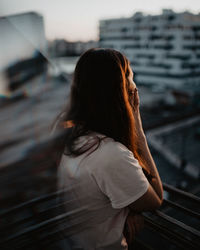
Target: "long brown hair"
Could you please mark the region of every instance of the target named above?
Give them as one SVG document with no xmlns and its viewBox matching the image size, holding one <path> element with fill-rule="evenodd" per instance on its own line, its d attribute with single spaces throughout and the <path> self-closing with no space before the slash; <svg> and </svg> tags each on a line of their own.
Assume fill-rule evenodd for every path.
<svg viewBox="0 0 200 250">
<path fill-rule="evenodd" d="M 62 117 L 59 123 L 61 128 L 66 132 L 62 138 L 63 140 L 61 152 L 65 148 L 65 153 L 71 155 L 80 155 L 92 147 L 75 148 L 75 142 L 78 137 L 88 134 L 91 130 L 102 134 L 124 144 L 128 149 L 132 151 L 135 157 L 139 160 L 139 148 L 137 136 L 137 132 L 134 125 L 134 117 L 129 95 L 129 84 L 128 77 L 130 73 L 129 70 L 129 61 L 123 54 L 118 51 L 111 49 L 105 49 L 93 48 L 85 52 L 79 59 L 76 66 L 71 87 L 71 93 L 70 100 L 62 115 Z M 72 127 L 67 129 L 66 127 Z M 100 144 L 100 139 L 98 141 Z"/>
</svg>

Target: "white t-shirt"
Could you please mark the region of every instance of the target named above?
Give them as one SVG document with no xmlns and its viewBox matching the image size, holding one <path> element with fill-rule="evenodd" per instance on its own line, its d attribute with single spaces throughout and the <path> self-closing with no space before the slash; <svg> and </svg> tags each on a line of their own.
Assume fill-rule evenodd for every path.
<svg viewBox="0 0 200 250">
<path fill-rule="evenodd" d="M 123 233 L 124 224 L 129 211 L 127 206 L 138 199 L 147 191 L 149 184 L 136 158 L 134 158 L 133 153 L 122 144 L 115 141 L 111 138 L 105 137 L 101 142 L 98 148 L 90 154 L 85 153 L 77 157 L 68 156 L 63 154 L 60 165 L 58 169 L 58 188 L 66 190 L 64 198 L 65 204 L 65 210 L 67 217 L 65 226 L 66 236 L 70 238 L 74 245 L 74 249 L 95 250 L 120 250 L 125 249 L 121 244 Z M 104 137 L 104 135 L 93 132 L 88 135 L 79 138 L 76 145 L 79 147 L 93 140 L 95 136 Z"/>
</svg>

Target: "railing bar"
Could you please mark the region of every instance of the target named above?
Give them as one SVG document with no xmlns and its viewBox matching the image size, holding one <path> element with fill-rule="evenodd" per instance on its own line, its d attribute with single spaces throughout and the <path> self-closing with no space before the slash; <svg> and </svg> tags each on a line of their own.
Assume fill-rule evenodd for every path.
<svg viewBox="0 0 200 250">
<path fill-rule="evenodd" d="M 50 213 L 56 213 L 52 211 L 56 210 L 54 209 L 58 210 L 60 206 L 61 207 L 66 203 L 58 203 L 53 206 L 49 208 L 38 213 L 37 215 L 32 213 L 31 215 L 18 221 L 16 221 L 12 223 L 7 223 L 5 227 L 2 229 L 4 230 L 10 227 L 10 226 L 14 227 L 12 226 L 18 226 L 24 223 L 30 222 L 29 221 L 34 219 L 38 216 L 43 216 L 43 217 L 48 215 Z M 1 233 L 1 228 L 0 231 Z"/>
<path fill-rule="evenodd" d="M 196 236 L 200 237 L 200 232 L 197 230 L 189 226 L 184 223 L 177 220 L 168 215 L 167 215 L 162 212 L 157 210 L 158 211 L 152 212 L 155 214 L 165 220 L 183 229 L 184 230 L 185 230 Z"/>
<path fill-rule="evenodd" d="M 64 220 L 68 215 L 67 213 L 65 214 L 63 214 L 47 220 L 42 222 L 35 225 L 33 225 L 25 229 L 21 232 L 16 233 L 14 236 L 9 237 L 6 241 L 11 240 L 14 238 L 21 237 L 19 236 L 25 235 L 32 232 L 39 230 L 41 230 L 41 229 L 51 225 L 52 224 L 53 226 L 55 222 L 55 226 L 57 222 L 58 224 L 60 220 Z"/>
<path fill-rule="evenodd" d="M 7 223 L 6 228 L 9 228 L 9 226 L 21 225 L 21 224 L 26 223 L 30 220 L 32 220 L 36 218 L 38 216 L 42 217 L 41 216 L 45 217 L 43 216 L 48 216 L 49 214 L 58 215 L 58 212 L 56 213 L 60 208 L 60 207 L 63 208 L 61 207 L 67 203 L 68 202 L 63 202 L 65 203 L 56 203 L 49 208 L 48 208 L 45 210 L 41 211 L 36 214 L 31 213 L 29 216 L 18 221 L 16 221 L 12 223 Z"/>
<path fill-rule="evenodd" d="M 200 214 L 191 210 L 191 209 L 186 208 L 176 203 L 166 199 L 164 199 L 164 203 L 165 203 L 170 206 L 181 210 L 189 215 L 194 217 L 198 219 L 200 219 Z"/>
<path fill-rule="evenodd" d="M 34 214 L 33 214 L 28 217 L 27 218 L 23 218 L 23 219 L 9 224 L 8 222 L 5 226 L 4 226 L 2 230 L 0 228 L 0 232 L 7 230 L 12 227 L 14 227 L 22 225 L 25 223 L 27 223 L 31 221 L 32 219 L 32 221 L 37 218 L 37 217 L 38 216 Z M 48 213 L 48 209 L 47 211 L 44 212 Z M 42 215 L 40 213 L 38 215 Z M 45 213 L 44 215 L 46 215 Z"/>
<path fill-rule="evenodd" d="M 168 184 L 164 183 L 163 182 L 163 186 L 164 190 L 175 193 L 181 196 L 184 196 L 184 198 L 188 198 L 190 200 L 194 202 L 197 202 L 198 204 L 200 203 L 200 199 L 199 197 L 195 195 L 184 191 L 176 188 Z"/>
<path fill-rule="evenodd" d="M 185 250 L 192 249 L 199 249 L 200 245 L 197 243 L 196 245 L 191 239 L 191 241 L 189 240 L 179 233 L 175 232 L 175 235 L 174 232 L 169 230 L 164 226 L 159 224 L 152 221 L 147 217 L 145 215 L 145 222 L 149 223 L 149 228 L 152 229 L 157 232 L 164 238 L 168 240 L 177 246 L 181 247 L 183 249 L 187 249 Z M 179 243 L 181 242 L 182 244 Z"/>
<path fill-rule="evenodd" d="M 15 206 L 1 213 L 0 212 L 0 216 L 4 216 L 8 214 L 13 212 L 14 211 L 25 208 L 26 206 L 27 208 L 38 203 L 39 202 L 48 200 L 52 198 L 54 198 L 60 193 L 62 193 L 62 191 L 57 191 L 59 192 L 56 192 L 46 195 L 35 198 L 28 201 L 20 204 L 20 205 Z"/>
<path fill-rule="evenodd" d="M 69 201 L 65 201 L 67 202 L 62 202 L 58 203 L 58 202 L 53 205 L 48 209 L 42 211 L 38 213 L 38 216 L 42 215 L 43 217 L 48 215 L 50 213 L 55 213 L 55 209 L 56 210 L 58 211 L 61 207 L 61 210 L 63 205 L 68 205 Z M 30 220 L 32 220 L 38 217 L 37 216 L 36 214 L 31 214 L 30 216 L 19 221 L 17 221 L 13 223 L 8 224 L 2 229 L 8 228 L 12 226 L 12 227 L 16 225 L 17 225 L 17 226 L 27 222 Z M 67 219 L 68 216 L 73 213 L 72 211 L 69 215 L 69 213 L 55 214 L 54 218 L 65 214 L 64 219 Z M 81 210 L 79 209 L 75 210 L 77 211 Z M 0 228 L 0 232 L 2 231 Z M 49 220 L 48 218 L 46 221 Z"/>
<path fill-rule="evenodd" d="M 146 219 L 150 221 L 152 225 L 153 224 L 155 226 L 157 226 L 160 230 L 161 227 L 165 229 L 164 230 L 170 234 L 171 235 L 177 235 L 182 238 L 181 239 L 184 237 L 183 236 L 180 232 L 175 232 L 175 234 L 174 233 L 174 231 L 173 231 L 164 225 L 157 222 L 151 219 L 149 216 L 145 215 L 144 214 L 145 221 Z"/>
<path fill-rule="evenodd" d="M 68 191 L 66 190 L 61 190 L 57 191 L 53 193 L 46 195 L 41 196 L 30 200 L 26 202 L 22 203 L 19 205 L 13 207 L 1 213 L 0 212 L 0 217 L 3 216 L 5 216 L 10 213 L 17 212 L 15 211 L 20 210 L 25 208 L 29 208 L 31 206 L 36 206 L 39 202 L 43 202 L 60 197 L 57 195 L 61 195 Z"/>
</svg>

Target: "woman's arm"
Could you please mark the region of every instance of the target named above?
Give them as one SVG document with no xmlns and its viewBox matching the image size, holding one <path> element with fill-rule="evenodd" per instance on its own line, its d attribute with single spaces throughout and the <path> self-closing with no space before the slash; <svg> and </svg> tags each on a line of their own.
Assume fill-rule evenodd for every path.
<svg viewBox="0 0 200 250">
<path fill-rule="evenodd" d="M 152 210 L 157 208 L 162 204 L 163 196 L 163 192 L 162 183 L 158 172 L 156 166 L 149 149 L 147 142 L 146 137 L 143 130 L 140 113 L 139 108 L 139 97 L 137 89 L 135 89 L 134 94 L 133 112 L 136 130 L 137 134 L 139 149 L 140 159 L 137 159 L 141 166 L 142 166 L 149 171 L 149 172 L 153 177 L 149 182 L 151 183 L 150 184 L 149 188 L 145 194 L 139 199 L 133 203 L 130 207 L 141 211 L 145 209 L 146 210 Z"/>
<path fill-rule="evenodd" d="M 150 151 L 148 145 L 145 134 L 139 139 L 140 147 L 139 151 L 140 149 L 139 155 L 140 153 L 141 158 L 139 159 L 138 160 L 141 166 L 145 166 L 145 167 L 149 172 L 152 177 L 149 181 L 153 188 L 156 193 L 161 200 L 163 199 L 163 189 L 162 184 L 157 168 L 153 159 Z"/>
</svg>

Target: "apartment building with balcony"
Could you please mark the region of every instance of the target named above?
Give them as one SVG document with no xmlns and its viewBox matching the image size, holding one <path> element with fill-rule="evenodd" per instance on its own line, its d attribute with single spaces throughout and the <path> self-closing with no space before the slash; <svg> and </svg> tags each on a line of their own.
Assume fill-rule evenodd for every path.
<svg viewBox="0 0 200 250">
<path fill-rule="evenodd" d="M 137 80 L 137 84 L 151 86 L 162 89 L 169 88 L 181 89 L 179 87 L 190 86 L 195 89 L 200 87 L 200 14 L 193 14 L 188 12 L 176 13 L 168 9 L 164 9 L 160 15 L 145 15 L 139 11 L 132 16 L 127 18 L 118 18 L 114 19 L 100 20 L 99 31 L 99 47 L 112 48 L 119 50 L 125 54 L 129 59 Z"/>
</svg>

